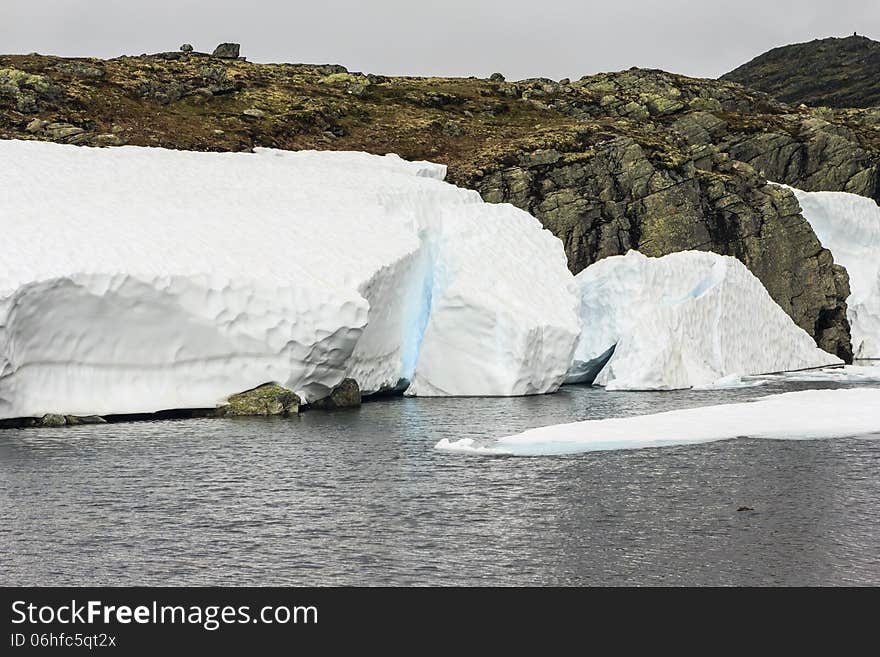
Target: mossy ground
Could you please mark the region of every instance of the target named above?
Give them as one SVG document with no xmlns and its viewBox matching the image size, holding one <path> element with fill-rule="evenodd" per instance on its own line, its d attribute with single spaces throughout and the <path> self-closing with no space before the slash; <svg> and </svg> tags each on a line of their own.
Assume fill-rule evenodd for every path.
<svg viewBox="0 0 880 657">
<path fill-rule="evenodd" d="M 0 138 L 60 139 L 27 127 L 36 118 L 49 122 L 63 122 L 86 130 L 69 141 L 87 145 L 114 143 L 208 151 L 249 150 L 255 147 L 330 150 L 357 150 L 380 154 L 394 152 L 408 159 L 428 159 L 448 164 L 450 181 L 466 184 L 517 161 L 524 153 L 552 149 L 572 160 L 591 156 L 593 147 L 623 135 L 637 141 L 661 165 L 676 167 L 689 156 L 680 137 L 668 129 L 675 120 L 692 111 L 712 110 L 738 131 L 798 130 L 801 123 L 788 107 L 731 83 L 693 79 L 657 71 L 634 70 L 594 76 L 563 84 L 547 80 L 496 82 L 478 78 L 386 77 L 346 72 L 339 67 L 297 64 L 262 64 L 175 53 L 107 60 L 62 58 L 40 55 L 0 56 L 0 67 L 9 79 L 33 81 L 34 107 L 22 107 L 12 96 L 0 94 Z M 857 131 L 865 145 L 880 151 L 880 122 L 873 124 L 867 112 L 841 111 L 830 118 Z M 253 117 L 243 112 L 257 108 L 263 116 Z"/>
</svg>

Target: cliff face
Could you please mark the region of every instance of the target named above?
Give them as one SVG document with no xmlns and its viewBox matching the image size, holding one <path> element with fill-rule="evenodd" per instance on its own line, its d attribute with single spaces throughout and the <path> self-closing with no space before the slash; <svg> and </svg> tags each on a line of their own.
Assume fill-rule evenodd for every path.
<svg viewBox="0 0 880 657">
<path fill-rule="evenodd" d="M 811 190 L 846 190 L 879 199 L 880 111 L 796 109 L 733 83 L 691 79 L 658 71 L 634 70 L 587 77 L 577 81 L 390 78 L 349 72 L 335 65 L 260 65 L 196 54 L 168 53 L 111 60 L 72 60 L 34 55 L 0 57 L 0 138 L 44 139 L 84 145 L 132 144 L 196 150 L 247 150 L 256 146 L 394 152 L 410 159 L 428 159 L 448 164 L 450 181 L 479 190 L 488 201 L 508 201 L 533 213 L 564 242 L 573 273 L 604 257 L 636 248 L 651 256 L 695 248 L 738 256 L 761 280 L 775 300 L 824 348 L 845 358 L 850 355 L 849 330 L 845 315 L 848 277 L 819 243 L 791 193 L 766 183 L 768 179 Z"/>
<path fill-rule="evenodd" d="M 803 103 L 811 106 L 848 107 L 862 108 L 880 105 L 880 42 L 855 35 L 847 38 L 829 38 L 775 48 L 724 75 L 721 79 L 740 83 L 765 92 L 782 101 L 795 104 Z"/>
</svg>

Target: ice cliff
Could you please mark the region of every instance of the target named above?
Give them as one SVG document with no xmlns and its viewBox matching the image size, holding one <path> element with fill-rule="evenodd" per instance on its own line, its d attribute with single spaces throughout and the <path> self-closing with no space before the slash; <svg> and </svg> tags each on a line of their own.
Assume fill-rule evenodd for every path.
<svg viewBox="0 0 880 657">
<path fill-rule="evenodd" d="M 233 393 L 273 381 L 293 390 L 307 401 L 323 397 L 346 376 L 356 379 L 364 392 L 401 388 L 418 395 L 512 395 L 551 392 L 563 382 L 580 327 L 573 279 L 567 268 L 562 244 L 528 214 L 509 205 L 486 205 L 476 193 L 443 182 L 445 166 L 356 153 L 309 152 L 201 153 L 131 147 L 96 149 L 23 141 L 0 141 L 0 225 L 3 235 L 3 257 L 0 261 L 0 418 L 38 416 L 45 413 L 90 414 L 135 413 L 218 405 Z"/>
<path fill-rule="evenodd" d="M 831 251 L 836 262 L 846 268 L 849 275 L 851 294 L 847 299 L 847 317 L 850 322 L 854 357 L 858 359 L 880 358 L 880 208 L 874 200 L 859 195 L 843 192 L 807 192 L 791 187 L 801 206 L 804 217 L 808 220 L 822 244 Z"/>
<path fill-rule="evenodd" d="M 652 259 L 632 250 L 624 256 L 607 257 L 575 276 L 580 290 L 583 331 L 575 351 L 574 362 L 568 376 L 568 382 L 596 382 L 611 390 L 666 390 L 708 385 L 724 377 L 803 369 L 841 363 L 839 359 L 819 349 L 812 338 L 775 303 L 759 280 L 736 258 L 699 251 L 686 251 Z"/>
</svg>

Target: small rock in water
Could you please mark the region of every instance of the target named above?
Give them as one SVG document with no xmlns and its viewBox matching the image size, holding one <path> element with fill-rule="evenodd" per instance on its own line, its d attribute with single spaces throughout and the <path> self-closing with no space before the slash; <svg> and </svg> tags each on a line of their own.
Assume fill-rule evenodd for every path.
<svg viewBox="0 0 880 657">
<path fill-rule="evenodd" d="M 331 409 L 356 407 L 361 406 L 362 400 L 359 384 L 353 379 L 348 378 L 343 380 L 331 393 L 328 397 L 311 403 L 310 407 L 328 410 Z"/>
<path fill-rule="evenodd" d="M 747 506 L 740 506 L 737 510 L 737 512 L 741 512 L 754 511 L 754 508 Z"/>
<path fill-rule="evenodd" d="M 39 426 L 46 427 L 59 427 L 67 425 L 67 420 L 64 415 L 52 414 L 45 414 L 39 421 Z"/>
<path fill-rule="evenodd" d="M 67 425 L 71 426 L 82 425 L 87 425 L 106 424 L 107 422 L 103 417 L 92 415 L 90 416 L 66 416 Z"/>
<path fill-rule="evenodd" d="M 228 405 L 218 408 L 216 414 L 220 416 L 261 416 L 278 415 L 283 416 L 294 415 L 298 413 L 301 400 L 296 394 L 289 390 L 274 384 L 266 384 L 255 389 L 234 395 L 229 398 Z"/>
<path fill-rule="evenodd" d="M 234 43 L 220 43 L 212 53 L 214 57 L 232 59 L 237 59 L 240 55 L 240 44 Z"/>
</svg>

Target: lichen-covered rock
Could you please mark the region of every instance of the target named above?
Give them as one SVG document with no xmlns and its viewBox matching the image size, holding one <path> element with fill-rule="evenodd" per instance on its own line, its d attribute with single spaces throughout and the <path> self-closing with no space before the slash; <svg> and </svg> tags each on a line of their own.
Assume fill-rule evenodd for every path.
<svg viewBox="0 0 880 657">
<path fill-rule="evenodd" d="M 236 394 L 230 397 L 227 404 L 217 409 L 217 415 L 224 417 L 247 416 L 286 416 L 298 413 L 301 402 L 299 396 L 287 389 L 274 384 L 267 384 L 254 389 Z"/>
<path fill-rule="evenodd" d="M 55 70 L 65 75 L 72 77 L 100 79 L 104 77 L 104 71 L 102 67 L 93 63 L 74 60 L 72 61 L 59 63 Z"/>
<path fill-rule="evenodd" d="M 65 426 L 69 423 L 64 415 L 52 414 L 46 414 L 39 419 L 38 426 L 45 427 L 52 427 L 50 428 Z"/>
<path fill-rule="evenodd" d="M 41 101 L 55 97 L 58 92 L 57 87 L 45 76 L 33 74 L 14 68 L 0 68 L 0 100 L 11 101 L 18 112 L 25 113 L 34 113 L 38 111 Z"/>
<path fill-rule="evenodd" d="M 361 406 L 362 401 L 361 392 L 358 384 L 354 379 L 348 378 L 342 381 L 331 393 L 328 397 L 311 403 L 308 407 L 319 409 L 329 410 L 341 408 L 348 408 Z"/>
</svg>

